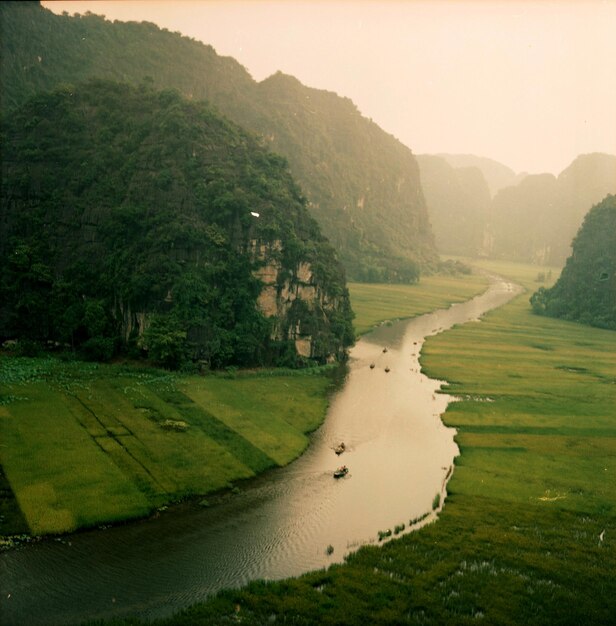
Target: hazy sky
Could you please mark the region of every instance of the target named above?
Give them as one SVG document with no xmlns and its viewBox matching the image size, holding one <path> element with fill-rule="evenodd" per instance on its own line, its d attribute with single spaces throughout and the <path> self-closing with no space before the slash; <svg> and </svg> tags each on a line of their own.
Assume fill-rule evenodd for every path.
<svg viewBox="0 0 616 626">
<path fill-rule="evenodd" d="M 496 159 L 518 171 L 559 173 L 580 153 L 605 152 L 616 154 L 616 0 L 491 1 L 292 1 L 142 1 L 42 2 L 55 12 L 91 12 L 105 15 L 109 19 L 149 21 L 212 45 L 220 55 L 233 56 L 259 81 L 278 70 L 295 76 L 308 86 L 331 90 L 352 99 L 362 112 L 418 153 L 471 153 Z"/>
</svg>

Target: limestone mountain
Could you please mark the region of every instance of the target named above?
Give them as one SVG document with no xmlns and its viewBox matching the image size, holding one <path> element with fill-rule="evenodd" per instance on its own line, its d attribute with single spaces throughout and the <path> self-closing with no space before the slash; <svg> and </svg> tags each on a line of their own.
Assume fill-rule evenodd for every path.
<svg viewBox="0 0 616 626">
<path fill-rule="evenodd" d="M 503 189 L 494 197 L 492 206 L 494 242 L 494 255 L 514 260 L 559 265 L 563 264 L 571 251 L 570 242 L 579 228 L 588 209 L 610 193 L 616 193 L 616 156 L 598 153 L 578 156 L 558 177 L 548 174 L 528 176 L 516 186 Z"/>
<path fill-rule="evenodd" d="M 455 168 L 476 167 L 481 170 L 490 190 L 491 196 L 493 196 L 502 188 L 518 184 L 525 177 L 525 173 L 517 174 L 510 168 L 493 159 L 467 154 L 447 154 L 444 153 L 436 155 L 446 160 L 449 165 Z"/>
<path fill-rule="evenodd" d="M 466 167 L 454 168 L 443 158 L 431 155 L 418 155 L 416 158 L 420 168 L 421 182 L 424 192 L 437 247 L 439 253 L 470 256 L 484 255 L 486 251 L 491 198 L 489 189 L 481 170 L 476 167 Z"/>
<path fill-rule="evenodd" d="M 70 344 L 92 358 L 107 358 L 117 352 L 146 351 L 152 359 L 174 367 L 189 358 L 217 368 L 225 365 L 296 364 L 303 359 L 325 360 L 342 357 L 353 339 L 350 304 L 342 266 L 306 208 L 302 194 L 291 177 L 285 159 L 266 150 L 255 137 L 215 113 L 205 102 L 190 102 L 172 90 L 158 90 L 104 81 L 96 81 L 35 96 L 2 120 L 2 186 L 0 216 L 0 339 L 21 338 Z"/>
<path fill-rule="evenodd" d="M 557 231 L 557 223 L 555 219 L 558 211 L 557 206 L 558 189 L 556 177 L 551 174 L 528 175 L 517 185 L 501 189 L 493 200 L 492 223 L 493 243 L 492 254 L 499 258 L 542 264 L 558 264 L 552 254 L 553 245 L 560 235 Z"/>
<path fill-rule="evenodd" d="M 53 14 L 36 3 L 1 3 L 0 7 L 1 37 L 0 83 L 3 111 L 10 111 L 30 95 L 63 83 L 74 83 L 93 77 L 139 84 L 147 81 L 157 88 L 176 88 L 189 98 L 210 101 L 227 117 L 254 132 L 288 159 L 293 176 L 300 182 L 309 202 L 307 206 L 337 250 L 353 279 L 416 281 L 421 268 L 429 270 L 439 262 L 420 185 L 418 167 L 410 150 L 359 113 L 351 101 L 332 93 L 306 87 L 291 77 L 277 74 L 258 84 L 236 60 L 219 56 L 211 47 L 148 23 L 111 22 L 91 14 L 73 17 Z"/>
<path fill-rule="evenodd" d="M 583 223 L 572 244 L 573 251 L 555 285 L 549 289 L 541 288 L 530 298 L 533 309 L 538 313 L 616 330 L 616 195 L 608 195 L 605 199 L 590 210 L 585 217 Z"/>
</svg>

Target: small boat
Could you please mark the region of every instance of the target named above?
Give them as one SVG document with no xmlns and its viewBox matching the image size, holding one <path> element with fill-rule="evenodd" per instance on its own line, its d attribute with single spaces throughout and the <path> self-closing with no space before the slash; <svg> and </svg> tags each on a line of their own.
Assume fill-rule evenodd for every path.
<svg viewBox="0 0 616 626">
<path fill-rule="evenodd" d="M 336 455 L 340 455 L 341 454 L 345 451 L 346 447 L 343 441 L 339 445 L 334 448 Z"/>
<path fill-rule="evenodd" d="M 389 367 L 385 367 L 385 370 L 383 370 L 387 373 L 391 372 L 390 371 L 390 368 Z"/>
<path fill-rule="evenodd" d="M 333 473 L 334 478 L 341 478 L 347 475 L 349 470 L 347 466 L 343 465 L 334 471 L 334 475 Z"/>
<path fill-rule="evenodd" d="M 375 363 L 371 363 L 370 365 L 370 369 L 374 369 L 375 367 Z"/>
</svg>

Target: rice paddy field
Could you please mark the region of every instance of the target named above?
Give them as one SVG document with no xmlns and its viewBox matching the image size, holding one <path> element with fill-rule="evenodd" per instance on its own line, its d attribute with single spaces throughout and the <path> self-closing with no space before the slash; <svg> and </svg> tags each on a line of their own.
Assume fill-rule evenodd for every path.
<svg viewBox="0 0 616 626">
<path fill-rule="evenodd" d="M 160 506 L 194 495 L 231 487 L 236 481 L 254 476 L 265 469 L 286 464 L 299 455 L 309 443 L 306 434 L 320 425 L 326 410 L 331 378 L 321 373 L 269 372 L 245 373 L 233 376 L 182 376 L 159 370 L 64 361 L 50 358 L 25 358 L 0 356 L 0 461 L 3 469 L 1 535 L 28 533 L 35 535 L 62 533 L 93 525 L 144 516 Z"/>
<path fill-rule="evenodd" d="M 469 275 L 447 276 L 438 275 L 423 277 L 419 283 L 410 285 L 392 284 L 348 283 L 349 291 L 355 316 L 354 325 L 357 335 L 364 334 L 376 325 L 382 322 L 413 317 L 442 308 L 446 308 L 453 303 L 465 301 L 482 292 L 486 289 L 488 281 L 483 275 L 475 273 Z"/>
<path fill-rule="evenodd" d="M 537 286 L 537 268 L 505 264 L 483 264 L 521 283 L 529 290 L 504 307 L 485 316 L 479 323 L 468 324 L 427 340 L 421 362 L 430 375 L 450 381 L 448 389 L 460 398 L 444 415 L 444 422 L 457 428 L 460 450 L 445 506 L 436 522 L 380 547 L 363 547 L 340 565 L 287 581 L 254 583 L 239 591 L 228 591 L 163 623 L 170 624 L 215 624 L 233 620 L 248 624 L 279 623 L 310 624 L 613 624 L 616 613 L 616 332 L 532 315 L 527 299 Z"/>
</svg>

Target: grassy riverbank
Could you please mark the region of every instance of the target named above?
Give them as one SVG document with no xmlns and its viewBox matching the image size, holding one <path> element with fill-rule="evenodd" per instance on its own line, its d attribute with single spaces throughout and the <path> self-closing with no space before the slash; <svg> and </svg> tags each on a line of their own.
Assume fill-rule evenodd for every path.
<svg viewBox="0 0 616 626">
<path fill-rule="evenodd" d="M 305 434 L 317 428 L 325 416 L 330 379 L 310 371 L 241 372 L 235 375 L 185 376 L 152 369 L 2 356 L 0 360 L 0 535 L 64 533 L 83 527 L 145 516 L 158 507 L 191 495 L 211 493 L 274 466 L 284 465 L 300 455 L 309 441 Z M 361 328 L 380 320 L 416 314 L 465 299 L 482 290 L 486 280 L 475 275 L 457 278 L 431 277 L 416 286 L 352 285 L 353 301 Z"/>
<path fill-rule="evenodd" d="M 193 494 L 203 494 L 231 486 L 237 480 L 248 478 L 268 468 L 290 462 L 304 450 L 308 442 L 306 434 L 319 426 L 325 413 L 331 380 L 327 376 L 290 372 L 241 373 L 232 379 L 221 376 L 182 376 L 159 370 L 44 359 L 0 357 L 0 377 L 3 382 L 0 403 L 0 463 L 20 506 L 17 511 L 5 494 L 1 535 L 29 532 L 36 535 L 71 531 L 80 527 L 144 516 L 157 507 Z"/>
<path fill-rule="evenodd" d="M 527 299 L 536 285 L 536 269 L 500 264 L 499 269 L 526 286 L 529 291 L 477 323 L 460 327 L 427 340 L 422 361 L 429 373 L 451 381 L 451 389 L 466 400 L 451 405 L 444 422 L 459 429 L 458 441 L 461 448 L 446 504 L 437 522 L 382 547 L 364 547 L 341 565 L 282 582 L 253 583 L 241 591 L 228 591 L 163 623 L 170 624 L 216 624 L 238 618 L 245 624 L 292 622 L 296 624 L 471 624 L 608 624 L 616 613 L 616 402 L 616 333 L 532 315 Z"/>
<path fill-rule="evenodd" d="M 453 303 L 465 301 L 482 292 L 486 289 L 488 281 L 484 276 L 476 274 L 454 276 L 431 276 L 423 277 L 420 283 L 411 285 L 389 284 L 348 283 L 352 305 L 355 314 L 354 325 L 357 335 L 364 334 L 376 325 L 385 321 L 413 317 L 442 308 L 446 308 Z"/>
</svg>

